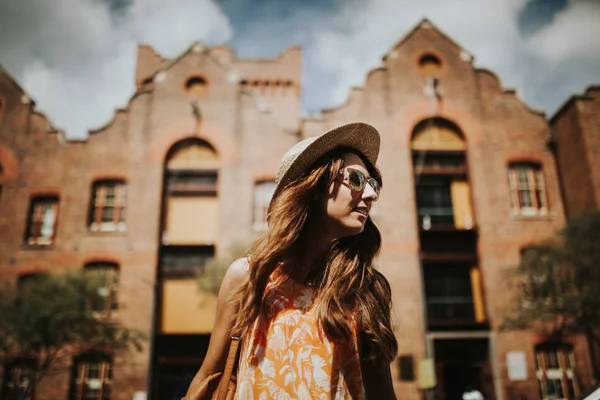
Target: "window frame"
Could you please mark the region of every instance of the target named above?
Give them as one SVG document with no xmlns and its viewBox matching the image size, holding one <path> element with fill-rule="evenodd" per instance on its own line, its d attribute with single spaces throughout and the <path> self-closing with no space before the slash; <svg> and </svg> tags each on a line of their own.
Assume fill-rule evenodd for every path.
<svg viewBox="0 0 600 400">
<path fill-rule="evenodd" d="M 578 396 L 580 392 L 577 381 L 576 374 L 573 367 L 575 363 L 572 345 L 563 343 L 557 344 L 542 344 L 535 347 L 536 377 L 539 385 L 540 397 L 543 400 L 572 400 Z M 548 385 L 548 381 L 560 381 L 560 389 L 562 393 L 562 397 L 547 397 Z M 553 365 L 549 366 L 547 360 L 547 355 L 551 351 L 555 356 L 557 366 Z M 572 387 L 573 393 L 569 392 Z"/>
<path fill-rule="evenodd" d="M 93 398 L 96 400 L 110 400 L 111 395 L 114 371 L 114 365 L 113 358 L 110 354 L 96 353 L 82 354 L 73 358 L 72 368 L 70 380 L 70 393 L 69 398 L 72 400 L 87 400 L 90 398 L 85 396 L 86 385 L 88 388 L 93 381 L 92 387 L 99 384 L 98 388 L 99 392 L 99 396 Z M 97 363 L 99 366 L 99 378 L 90 378 L 86 375 L 90 372 L 90 363 Z"/>
<path fill-rule="evenodd" d="M 252 227 L 254 231 L 263 231 L 268 229 L 267 218 L 268 208 L 276 187 L 275 179 L 262 179 L 254 182 L 252 196 L 253 194 L 252 217 Z M 269 190 L 271 194 L 268 201 L 262 202 L 264 201 Z"/>
<path fill-rule="evenodd" d="M 93 182 L 90 200 L 90 207 L 88 221 L 88 227 L 91 232 L 126 232 L 127 226 L 125 217 L 127 209 L 127 183 L 125 179 L 100 179 Z M 110 206 L 106 206 L 107 201 L 106 188 L 114 184 L 114 200 L 112 221 L 103 221 L 103 211 Z"/>
<path fill-rule="evenodd" d="M 93 309 L 93 303 L 91 306 L 95 315 L 101 318 L 107 318 L 114 317 L 119 308 L 119 301 L 120 271 L 119 264 L 113 261 L 93 261 L 85 264 L 83 268 L 85 274 L 86 273 L 103 270 L 109 280 L 107 289 L 108 293 L 107 296 L 103 296 L 99 292 L 99 296 L 105 297 L 103 310 L 99 310 Z M 99 287 L 98 290 L 105 288 L 103 287 Z"/>
<path fill-rule="evenodd" d="M 27 357 L 17 357 L 7 361 L 3 365 L 2 389 L 0 398 L 3 400 L 12 400 L 21 399 L 20 394 L 16 398 L 14 390 L 15 378 L 17 378 L 17 385 L 19 385 L 22 377 L 22 372 L 25 368 L 33 371 L 33 377 L 34 381 L 32 385 L 31 390 L 26 400 L 34 400 L 35 398 L 36 380 L 35 382 L 38 370 L 37 361 L 35 358 Z M 20 369 L 18 377 L 15 377 L 15 373 L 14 368 L 16 367 Z M 10 378 L 9 375 L 13 375 Z M 8 391 L 12 389 L 12 392 Z"/>
<path fill-rule="evenodd" d="M 512 214 L 516 216 L 544 216 L 548 214 L 548 197 L 542 163 L 531 161 L 525 161 L 523 162 L 511 162 L 508 167 L 508 176 L 510 195 Z M 522 193 L 527 191 L 531 205 L 525 206 Z M 524 182 L 519 179 L 519 172 L 525 170 L 526 181 Z"/>
<path fill-rule="evenodd" d="M 54 244 L 57 232 L 59 207 L 60 197 L 54 193 L 49 195 L 39 195 L 31 197 L 28 211 L 27 222 L 24 241 L 27 245 L 36 246 L 48 246 Z M 45 220 L 45 205 L 51 205 L 48 210 L 52 210 L 54 214 L 51 227 L 52 231 L 48 237 L 41 234 L 44 229 Z M 36 224 L 40 226 L 35 227 Z"/>
</svg>

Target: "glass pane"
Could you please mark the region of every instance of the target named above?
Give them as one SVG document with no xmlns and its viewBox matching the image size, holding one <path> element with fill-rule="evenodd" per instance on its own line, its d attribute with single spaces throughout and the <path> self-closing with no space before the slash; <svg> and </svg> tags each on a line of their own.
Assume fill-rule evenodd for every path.
<svg viewBox="0 0 600 400">
<path fill-rule="evenodd" d="M 46 202 L 43 204 L 42 215 L 42 224 L 40 234 L 42 237 L 51 238 L 54 232 L 55 214 L 55 202 Z"/>
<path fill-rule="evenodd" d="M 114 206 L 115 204 L 116 188 L 116 184 L 112 183 L 113 184 L 107 184 L 105 187 L 104 205 L 107 206 Z"/>
<path fill-rule="evenodd" d="M 162 261 L 162 268 L 163 272 L 172 273 L 183 272 L 187 273 L 192 271 L 196 271 L 201 269 L 205 266 L 206 262 L 214 257 L 214 247 L 205 247 L 207 248 L 191 249 L 184 249 L 170 253 L 164 253 Z"/>
<path fill-rule="evenodd" d="M 546 365 L 546 369 L 558 369 L 559 367 L 559 363 L 558 359 L 557 350 L 555 349 L 550 349 L 545 351 Z"/>
<path fill-rule="evenodd" d="M 563 393 L 560 379 L 548 379 L 547 382 L 547 398 L 550 399 L 562 399 L 563 397 Z"/>
<path fill-rule="evenodd" d="M 425 266 L 425 286 L 428 314 L 428 319 L 461 319 L 474 320 L 474 302 L 473 302 L 469 268 L 461 265 L 445 265 L 440 267 L 430 266 Z"/>
<path fill-rule="evenodd" d="M 105 207 L 102 210 L 101 222 L 113 222 L 114 216 L 114 211 L 115 211 L 114 207 Z"/>
<path fill-rule="evenodd" d="M 519 190 L 519 194 L 520 204 L 521 207 L 533 207 L 532 194 L 530 190 Z"/>
<path fill-rule="evenodd" d="M 95 379 L 99 377 L 100 375 L 100 363 L 97 361 L 92 361 L 88 363 L 87 375 L 86 378 L 89 379 Z"/>
<path fill-rule="evenodd" d="M 521 189 L 529 189 L 531 188 L 531 184 L 529 181 L 529 168 L 523 167 L 517 167 L 517 177 L 518 187 Z"/>
<path fill-rule="evenodd" d="M 448 179 L 430 178 L 422 177 L 420 182 L 416 188 L 417 206 L 420 224 L 427 218 L 433 225 L 454 225 L 454 220 L 450 188 L 450 183 Z"/>
<path fill-rule="evenodd" d="M 575 393 L 574 383 L 572 379 L 567 378 L 567 388 L 569 393 L 569 397 L 572 399 L 574 398 L 576 394 Z"/>
</svg>

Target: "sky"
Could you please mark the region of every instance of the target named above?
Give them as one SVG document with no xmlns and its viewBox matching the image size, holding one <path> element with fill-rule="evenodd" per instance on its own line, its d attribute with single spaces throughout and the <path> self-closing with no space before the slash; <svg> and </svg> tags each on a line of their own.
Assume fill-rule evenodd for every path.
<svg viewBox="0 0 600 400">
<path fill-rule="evenodd" d="M 347 97 L 350 87 L 362 85 L 368 71 L 380 65 L 382 56 L 425 17 L 475 57 L 474 65 L 497 72 L 505 88 L 516 89 L 529 106 L 552 115 L 570 95 L 583 92 L 588 85 L 600 83 L 600 0 L 239 0 L 0 0 L 0 64 L 8 70 L 34 100 L 38 109 L 47 115 L 55 127 L 64 131 L 69 138 L 85 138 L 88 130 L 100 127 L 110 121 L 115 109 L 125 107 L 133 94 L 136 48 L 139 43 L 149 44 L 165 57 L 176 57 L 197 40 L 209 45 L 225 44 L 233 48 L 239 58 L 273 58 L 292 45 L 303 46 L 303 113 L 307 115 L 342 104 Z"/>
</svg>

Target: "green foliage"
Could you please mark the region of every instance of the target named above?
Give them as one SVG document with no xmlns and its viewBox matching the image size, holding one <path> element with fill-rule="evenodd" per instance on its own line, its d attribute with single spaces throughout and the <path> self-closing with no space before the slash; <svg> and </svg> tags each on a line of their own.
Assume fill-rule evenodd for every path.
<svg viewBox="0 0 600 400">
<path fill-rule="evenodd" d="M 79 352 L 95 350 L 113 353 L 140 350 L 145 338 L 142 333 L 125 327 L 117 320 L 98 313 L 93 305 L 102 294 L 103 282 L 98 281 L 94 276 L 80 271 L 37 276 L 24 282 L 18 287 L 4 283 L 0 293 L 0 360 L 22 355 L 36 358 L 38 362 L 37 382 L 43 378 L 51 366 L 60 359 L 66 359 Z"/>
<path fill-rule="evenodd" d="M 585 332 L 590 336 L 600 324 L 600 212 L 587 212 L 569 220 L 566 226 L 552 243 L 532 247 L 526 250 L 516 271 L 518 280 L 524 285 L 515 298 L 512 310 L 504 322 L 504 328 L 533 328 L 543 333 L 557 337 L 576 332 Z"/>
<path fill-rule="evenodd" d="M 248 246 L 239 242 L 234 242 L 230 247 L 227 255 L 222 257 L 212 259 L 207 262 L 202 270 L 199 271 L 196 276 L 198 285 L 201 292 L 205 292 L 217 294 L 223 279 L 228 268 L 232 262 L 239 258 L 246 256 L 248 252 Z"/>
</svg>

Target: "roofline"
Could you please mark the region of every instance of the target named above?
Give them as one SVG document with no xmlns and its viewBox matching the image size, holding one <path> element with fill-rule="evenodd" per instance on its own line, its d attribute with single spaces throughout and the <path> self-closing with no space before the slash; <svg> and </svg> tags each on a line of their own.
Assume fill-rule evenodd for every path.
<svg viewBox="0 0 600 400">
<path fill-rule="evenodd" d="M 551 125 L 565 112 L 577 101 L 585 101 L 594 100 L 594 98 L 587 93 L 593 90 L 600 90 L 600 85 L 594 85 L 587 86 L 583 94 L 575 94 L 570 97 L 562 103 L 560 107 L 555 111 L 553 116 L 549 120 Z"/>
<path fill-rule="evenodd" d="M 464 50 L 463 46 L 462 46 L 445 33 L 427 18 L 422 18 L 409 32 L 402 37 L 399 41 L 395 42 L 388 51 L 383 54 L 382 60 L 385 61 L 390 53 L 397 48 L 403 44 L 415 33 L 420 29 L 422 29 L 422 25 L 428 24 L 447 40 L 458 48 Z M 471 61 L 474 61 L 474 56 L 469 52 L 468 52 L 471 56 Z"/>
</svg>

